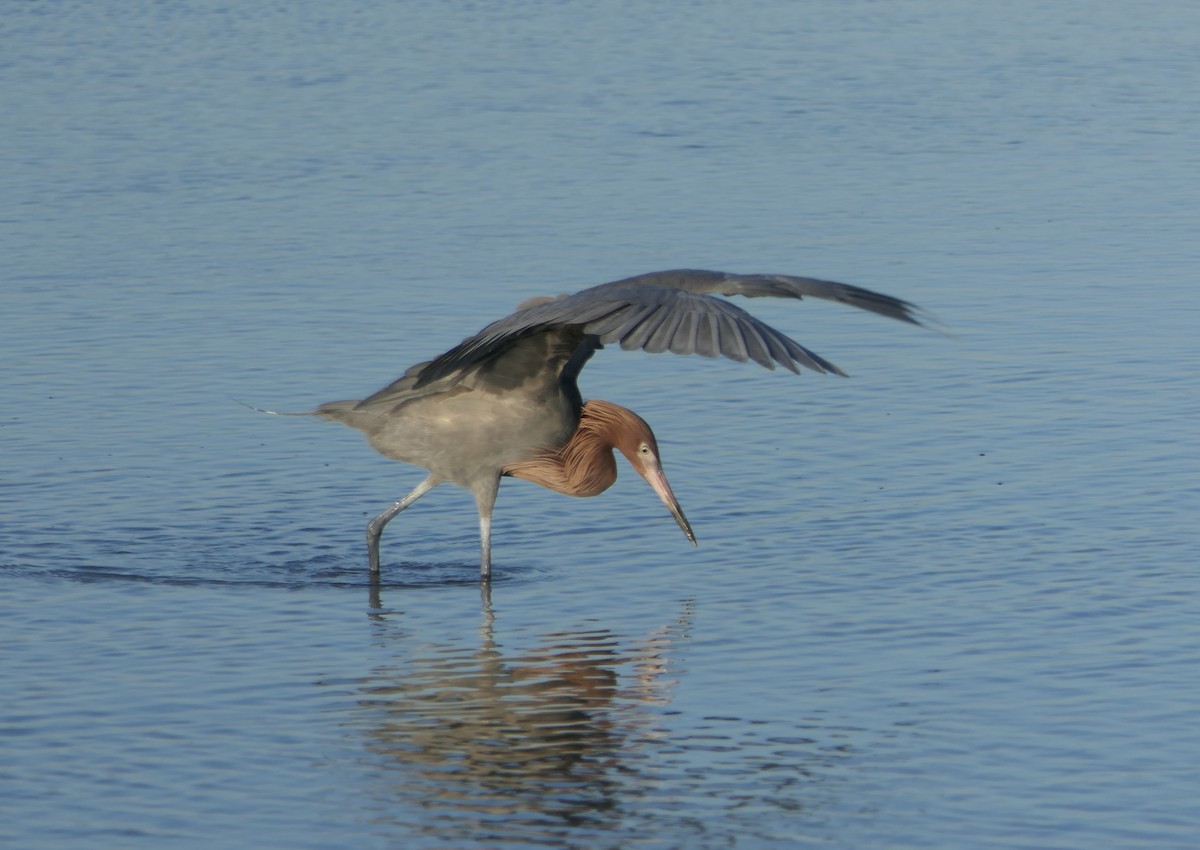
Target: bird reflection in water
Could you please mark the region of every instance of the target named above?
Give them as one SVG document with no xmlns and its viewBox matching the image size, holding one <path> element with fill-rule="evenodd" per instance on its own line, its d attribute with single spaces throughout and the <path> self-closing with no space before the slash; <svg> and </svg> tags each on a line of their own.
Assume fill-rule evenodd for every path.
<svg viewBox="0 0 1200 850">
<path fill-rule="evenodd" d="M 460 645 L 429 648 L 400 667 L 380 670 L 361 689 L 360 707 L 367 715 L 369 748 L 384 758 L 394 816 L 415 815 L 420 821 L 404 828 L 444 839 L 485 834 L 532 841 L 551 839 L 560 830 L 603 829 L 618 805 L 623 776 L 635 771 L 639 743 L 654 740 L 657 720 L 650 708 L 669 702 L 674 658 L 690 627 L 691 604 L 684 602 L 679 618 L 632 642 L 601 628 L 542 635 L 531 649 L 506 650 L 495 638 L 495 619 L 486 584 L 478 650 Z"/>
</svg>

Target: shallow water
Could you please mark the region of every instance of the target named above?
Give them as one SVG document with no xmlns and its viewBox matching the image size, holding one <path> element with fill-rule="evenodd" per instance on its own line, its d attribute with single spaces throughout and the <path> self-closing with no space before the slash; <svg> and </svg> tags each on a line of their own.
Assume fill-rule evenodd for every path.
<svg viewBox="0 0 1200 850">
<path fill-rule="evenodd" d="M 0 843 L 14 847 L 653 847 L 1195 847 L 1200 677 L 1196 340 L 1197 13 L 1108 3 L 1004 6 L 912 2 L 659 7 L 655 14 L 567 3 L 504 8 L 293 5 L 284 11 L 13 6 L 0 29 L 1 214 L 0 459 Z M 472 498 L 441 487 L 388 527 L 381 587 L 366 584 L 363 524 L 423 474 L 375 455 L 344 427 L 258 415 L 235 400 L 287 411 L 371 391 L 532 296 L 672 266 L 821 275 L 874 287 L 930 308 L 951 331 L 944 336 L 823 304 L 740 303 L 855 376 L 796 376 L 703 359 L 601 352 L 583 373 L 584 394 L 633 407 L 656 428 L 668 473 L 701 542 L 695 550 L 630 470 L 602 498 L 569 500 L 513 480 L 502 487 L 495 523 L 496 581 L 481 595 Z"/>
</svg>

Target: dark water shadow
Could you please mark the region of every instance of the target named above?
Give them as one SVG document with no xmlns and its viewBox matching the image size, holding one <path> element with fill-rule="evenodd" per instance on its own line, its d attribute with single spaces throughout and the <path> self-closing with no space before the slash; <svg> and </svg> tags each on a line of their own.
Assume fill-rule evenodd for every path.
<svg viewBox="0 0 1200 850">
<path fill-rule="evenodd" d="M 371 578 L 364 554 L 362 559 L 324 553 L 304 558 L 273 560 L 257 558 L 238 559 L 235 555 L 213 552 L 210 557 L 201 557 L 198 551 L 181 547 L 178 554 L 151 559 L 131 546 L 126 552 L 100 560 L 64 558 L 55 561 L 31 560 L 0 562 L 0 577 L 85 583 L 120 582 L 182 587 L 217 587 L 236 586 L 285 589 L 370 587 L 376 590 L 456 586 L 480 586 L 479 564 L 474 560 L 461 562 L 412 561 L 385 565 L 379 577 Z M 521 583 L 538 580 L 549 571 L 525 566 L 516 566 L 509 568 L 497 567 L 490 584 Z"/>
</svg>

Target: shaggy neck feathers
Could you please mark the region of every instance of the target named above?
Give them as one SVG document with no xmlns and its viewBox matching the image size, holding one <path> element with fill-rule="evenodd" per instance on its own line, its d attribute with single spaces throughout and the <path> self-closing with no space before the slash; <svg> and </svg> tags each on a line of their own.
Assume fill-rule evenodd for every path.
<svg viewBox="0 0 1200 850">
<path fill-rule="evenodd" d="M 584 404 L 579 425 L 569 441 L 561 449 L 544 452 L 535 457 L 506 466 L 503 474 L 527 480 L 563 494 L 584 497 L 597 495 L 610 487 L 616 480 L 617 472 L 613 449 L 619 450 L 633 461 L 639 445 L 644 441 L 654 448 L 654 437 L 646 423 L 630 410 L 606 401 L 594 400 Z"/>
</svg>

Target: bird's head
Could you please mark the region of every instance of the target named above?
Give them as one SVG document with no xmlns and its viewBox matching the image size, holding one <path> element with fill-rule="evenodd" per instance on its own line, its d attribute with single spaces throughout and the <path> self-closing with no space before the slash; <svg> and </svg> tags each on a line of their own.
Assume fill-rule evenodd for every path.
<svg viewBox="0 0 1200 850">
<path fill-rule="evenodd" d="M 619 408 L 622 412 L 618 425 L 611 433 L 614 445 L 626 458 L 635 470 L 659 496 L 679 525 L 690 542 L 697 546 L 696 537 L 673 492 L 662 468 L 659 451 L 655 437 L 648 424 L 638 415 L 624 408 Z"/>
</svg>

